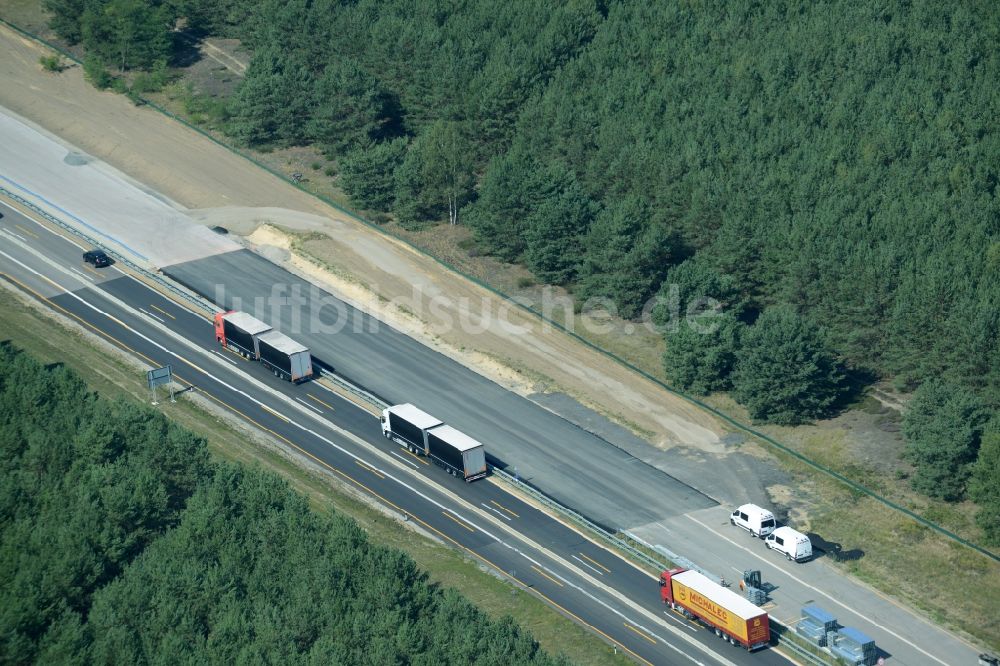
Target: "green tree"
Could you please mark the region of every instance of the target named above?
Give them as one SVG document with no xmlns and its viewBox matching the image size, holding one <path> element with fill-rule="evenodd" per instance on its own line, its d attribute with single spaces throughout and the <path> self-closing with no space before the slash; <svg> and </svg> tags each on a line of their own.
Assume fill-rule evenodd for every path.
<svg viewBox="0 0 1000 666">
<path fill-rule="evenodd" d="M 260 3 L 245 3 L 238 0 L 170 0 L 177 9 L 177 14 L 186 20 L 186 31 L 196 34 L 236 38 L 245 37 L 247 29 L 256 22 L 252 16 L 260 10 Z"/>
<path fill-rule="evenodd" d="M 330 155 L 342 154 L 354 148 L 366 146 L 379 137 L 388 120 L 387 115 L 386 93 L 382 90 L 376 78 L 366 73 L 353 58 L 335 58 L 326 67 L 323 73 L 316 82 L 306 134 Z"/>
<path fill-rule="evenodd" d="M 116 67 L 121 72 L 136 68 L 149 69 L 158 61 L 169 59 L 172 53 L 171 18 L 167 5 L 137 0 L 90 0 L 80 18 L 82 41 L 87 53 L 97 55 L 105 64 Z"/>
<path fill-rule="evenodd" d="M 395 172 L 406 156 L 407 141 L 404 137 L 379 143 L 369 147 L 359 148 L 347 154 L 340 163 L 340 177 L 342 186 L 352 199 L 366 208 L 379 211 L 388 211 L 395 199 Z"/>
<path fill-rule="evenodd" d="M 648 201 L 639 196 L 629 196 L 602 209 L 595 218 L 582 242 L 583 259 L 579 273 L 579 298 L 583 301 L 596 297 L 608 298 L 614 303 L 620 316 L 630 319 L 637 318 L 647 300 L 652 297 L 667 272 L 673 248 L 677 241 L 662 222 L 655 219 Z"/>
<path fill-rule="evenodd" d="M 0 661 L 29 661 L 47 656 L 72 654 L 84 641 L 80 630 L 71 625 L 87 614 L 94 592 L 120 573 L 150 543 L 175 523 L 180 510 L 209 466 L 205 442 L 170 425 L 161 414 L 131 403 L 109 402 L 89 393 L 78 377 L 58 367 L 46 367 L 8 345 L 0 344 L 0 502 L 5 519 L 0 526 L 0 558 L 10 565 L 0 572 Z"/>
<path fill-rule="evenodd" d="M 502 259 L 509 262 L 517 261 L 526 249 L 525 230 L 527 219 L 531 211 L 538 206 L 544 194 L 544 174 L 539 166 L 523 148 L 516 148 L 497 157 L 491 161 L 479 189 L 477 200 L 464 213 L 466 223 L 472 228 L 478 242 Z"/>
<path fill-rule="evenodd" d="M 100 90 L 105 90 L 113 83 L 114 78 L 99 57 L 93 55 L 89 55 L 84 59 L 83 66 L 84 74 L 87 80 L 96 88 Z"/>
<path fill-rule="evenodd" d="M 82 38 L 81 27 L 81 20 L 88 0 L 44 0 L 42 4 L 44 9 L 49 13 L 49 27 L 60 37 L 72 45 L 80 42 Z"/>
<path fill-rule="evenodd" d="M 583 254 L 581 242 L 595 214 L 595 206 L 571 172 L 558 166 L 548 169 L 546 185 L 538 205 L 530 214 L 525 222 L 525 263 L 540 278 L 550 283 L 559 284 L 568 282 L 575 278 Z"/>
<path fill-rule="evenodd" d="M 912 481 L 913 489 L 935 498 L 956 501 L 964 497 L 972 463 L 975 461 L 982 429 L 988 414 L 982 403 L 975 395 L 959 386 L 940 380 L 929 380 L 918 388 L 908 406 L 903 419 L 903 432 L 907 440 L 906 455 L 917 469 Z"/>
<path fill-rule="evenodd" d="M 469 143 L 463 135 L 460 123 L 449 121 L 438 121 L 430 126 L 416 139 L 396 173 L 397 181 L 395 209 L 403 223 L 416 223 L 439 219 L 446 214 L 450 224 L 457 224 L 459 211 L 471 196 L 473 183 Z"/>
<path fill-rule="evenodd" d="M 307 120 L 312 109 L 313 79 L 307 63 L 300 57 L 275 47 L 265 47 L 255 55 L 248 68 L 244 79 L 230 101 L 230 123 L 227 131 L 242 143 L 252 146 L 258 146 L 276 143 L 280 145 L 296 145 L 305 141 Z"/>
<path fill-rule="evenodd" d="M 764 311 L 753 326 L 746 328 L 741 336 L 732 378 L 734 397 L 745 406 L 753 419 L 785 425 L 794 425 L 827 415 L 843 392 L 843 375 L 837 360 L 826 347 L 824 330 L 789 307 L 773 307 Z"/>
<path fill-rule="evenodd" d="M 440 591 L 405 553 L 371 544 L 361 526 L 337 513 L 313 513 L 307 499 L 274 474 L 259 469 L 209 462 L 205 441 L 169 423 L 163 415 L 137 403 L 104 400 L 89 392 L 78 376 L 58 366 L 44 366 L 5 343 L 0 346 L 0 561 L 0 663 L 143 663 L 155 656 L 170 663 L 472 663 L 546 665 L 554 663 L 529 635 L 508 619 L 493 621 L 453 590 Z"/>
<path fill-rule="evenodd" d="M 733 370 L 740 332 L 744 325 L 737 321 L 730 312 L 702 312 L 692 325 L 687 321 L 682 321 L 665 332 L 666 347 L 663 358 L 664 369 L 672 385 L 699 395 L 705 395 L 715 391 L 728 390 L 731 386 L 730 375 Z"/>
<path fill-rule="evenodd" d="M 969 496 L 981 506 L 976 515 L 976 522 L 984 532 L 986 544 L 1000 545 L 1000 431 L 990 430 L 983 434 L 977 459 L 973 469 L 969 485 Z"/>
<path fill-rule="evenodd" d="M 660 296 L 665 306 L 676 300 L 675 307 L 685 312 L 689 307 L 698 307 L 710 299 L 717 302 L 735 317 L 739 317 L 743 311 L 743 307 L 736 281 L 729 275 L 722 273 L 697 256 L 686 260 L 670 268 L 662 284 Z M 670 322 L 670 312 L 659 309 L 653 309 L 653 321 L 661 326 Z"/>
</svg>

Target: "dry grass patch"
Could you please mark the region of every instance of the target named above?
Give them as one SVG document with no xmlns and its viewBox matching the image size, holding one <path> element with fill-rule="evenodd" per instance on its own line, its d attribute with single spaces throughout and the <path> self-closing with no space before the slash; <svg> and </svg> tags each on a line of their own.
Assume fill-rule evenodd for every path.
<svg viewBox="0 0 1000 666">
<path fill-rule="evenodd" d="M 1000 563 L 956 542 L 865 495 L 853 492 L 834 480 L 806 472 L 803 465 L 784 454 L 779 454 L 785 465 L 796 470 L 804 485 L 796 489 L 806 498 L 804 502 L 794 499 L 800 510 L 794 513 L 799 526 L 841 546 L 842 552 L 857 551 L 860 556 L 834 565 L 889 595 L 902 600 L 943 625 L 1000 649 Z"/>
</svg>

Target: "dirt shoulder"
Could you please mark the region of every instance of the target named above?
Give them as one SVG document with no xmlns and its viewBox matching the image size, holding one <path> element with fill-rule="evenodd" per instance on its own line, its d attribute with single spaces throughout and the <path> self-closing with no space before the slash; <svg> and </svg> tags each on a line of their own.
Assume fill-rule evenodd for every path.
<svg viewBox="0 0 1000 666">
<path fill-rule="evenodd" d="M 377 305 L 389 303 L 416 319 L 406 331 L 510 387 L 561 390 L 637 431 L 652 435 L 653 443 L 664 447 L 680 444 L 722 454 L 723 427 L 716 419 L 560 331 L 539 326 L 539 320 L 397 240 L 391 239 L 250 163 L 223 146 L 152 109 L 135 106 L 123 96 L 97 91 L 84 80 L 79 66 L 54 74 L 43 71 L 38 62 L 45 49 L 5 28 L 0 28 L 0 45 L 7 55 L 0 64 L 0 104 L 127 174 L 186 209 L 197 211 L 192 217 L 206 224 L 224 223 L 247 234 L 264 222 L 323 235 L 323 244 L 315 253 L 343 279 L 328 282 L 338 294 L 370 306 L 376 316 L 390 311 Z"/>
</svg>

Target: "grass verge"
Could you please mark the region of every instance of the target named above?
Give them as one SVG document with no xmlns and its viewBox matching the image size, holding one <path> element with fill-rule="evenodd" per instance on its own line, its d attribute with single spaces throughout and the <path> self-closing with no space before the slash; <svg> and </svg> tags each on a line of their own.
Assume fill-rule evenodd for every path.
<svg viewBox="0 0 1000 666">
<path fill-rule="evenodd" d="M 917 609 L 937 624 L 985 643 L 995 650 L 1000 648 L 1000 564 L 939 534 L 896 511 L 887 510 L 885 506 L 867 495 L 856 493 L 827 477 L 811 473 L 804 464 L 784 454 L 778 454 L 783 467 L 791 471 L 800 485 L 800 491 L 812 499 L 808 515 L 810 529 L 841 550 L 836 566 L 876 589 L 883 591 Z"/>
<path fill-rule="evenodd" d="M 472 559 L 431 539 L 417 535 L 326 475 L 315 470 L 291 455 L 286 456 L 271 445 L 186 399 L 174 403 L 164 402 L 159 406 L 169 418 L 206 438 L 212 454 L 224 459 L 262 467 L 278 473 L 294 488 L 308 497 L 315 510 L 326 512 L 335 510 L 356 520 L 368 533 L 373 542 L 402 550 L 408 553 L 433 582 L 461 590 L 463 595 L 493 617 L 509 615 L 524 628 L 530 631 L 546 651 L 552 654 L 563 654 L 576 664 L 633 663 L 606 643 L 529 594 L 487 572 Z M 0 290 L 0 340 L 9 341 L 45 363 L 60 363 L 78 372 L 92 389 L 108 397 L 145 401 L 149 399 L 142 372 L 122 358 L 112 355 L 78 332 L 64 326 L 9 291 L 6 284 Z"/>
</svg>

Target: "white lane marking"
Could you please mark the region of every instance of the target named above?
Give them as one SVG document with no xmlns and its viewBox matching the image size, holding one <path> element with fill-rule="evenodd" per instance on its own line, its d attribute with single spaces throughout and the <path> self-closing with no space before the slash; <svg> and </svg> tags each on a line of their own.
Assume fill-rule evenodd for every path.
<svg viewBox="0 0 1000 666">
<path fill-rule="evenodd" d="M 704 662 L 698 660 L 671 643 L 665 640 L 655 632 L 636 622 L 617 609 L 588 592 L 578 585 L 565 578 L 556 572 L 536 562 L 530 557 L 516 549 L 513 549 L 518 553 L 570 587 L 576 590 L 593 601 L 601 605 L 624 621 L 643 631 L 680 655 L 697 664 L 704 666 Z M 715 651 L 692 638 L 679 633 L 664 623 L 666 628 L 690 644 L 708 653 L 716 660 L 728 666 L 736 666 L 734 664 Z M 502 542 L 501 543 L 509 548 L 514 547 Z"/>
<path fill-rule="evenodd" d="M 517 547 L 507 542 L 451 508 L 432 498 L 409 483 L 369 463 L 356 454 L 337 444 L 314 430 L 284 416 L 254 397 L 219 378 L 198 368 L 211 379 L 292 425 L 320 440 L 355 461 L 375 470 L 430 504 L 455 516 L 531 563 L 548 572 L 589 599 L 657 639 L 676 653 L 697 664 L 703 663 L 661 637 L 608 603 L 557 573 Z M 677 635 L 691 646 L 709 655 L 726 666 L 734 666 L 731 662 L 707 646 L 695 641 L 664 624 L 665 628 Z M 261 391 L 287 403 L 293 407 L 298 407 L 290 397 L 273 389 L 242 373 L 244 379 Z M 321 424 L 364 448 L 372 448 L 359 437 L 324 419 Z M 204 354 L 204 350 L 164 325 L 163 332 L 196 351 Z M 134 333 L 173 356 L 181 357 L 139 333 Z M 524 535 L 517 533 L 517 538 L 531 543 Z M 656 616 L 640 608 L 633 608 L 652 617 Z M 435 491 L 447 493 L 445 489 L 435 486 Z M 107 299 L 119 302 L 113 296 L 104 294 Z M 125 303 L 119 303 L 124 309 L 131 309 Z M 384 455 L 379 450 L 375 449 L 375 455 Z M 600 588 L 605 588 L 596 581 L 592 581 Z M 310 412 L 302 412 L 308 416 Z M 540 548 L 540 552 L 548 552 Z M 456 497 L 460 503 L 465 503 Z"/>
<path fill-rule="evenodd" d="M 142 312 L 148 316 L 161 322 L 162 323 L 167 323 L 163 319 L 149 312 L 142 308 L 138 308 L 140 312 Z"/>
<path fill-rule="evenodd" d="M 411 461 L 406 459 L 402 456 L 394 451 L 390 451 L 390 454 L 394 456 L 403 462 L 411 466 L 416 469 L 419 469 L 419 465 Z"/>
<path fill-rule="evenodd" d="M 895 632 L 858 611 L 857 607 L 847 605 L 837 598 L 806 582 L 788 571 L 781 569 L 782 573 L 815 592 L 877 627 L 916 649 L 923 654 L 944 666 L 948 666 L 947 662 L 941 660 Z M 703 522 L 688 514 L 684 514 L 689 519 L 750 554 L 757 559 L 773 566 L 773 562 L 766 560 L 758 554 L 732 540 Z"/>
<path fill-rule="evenodd" d="M 81 244 L 71 237 L 67 236 L 60 236 L 73 245 L 75 245 L 78 249 L 83 250 L 87 250 L 87 246 Z M 53 232 L 51 232 L 55 235 L 59 235 Z M 40 223 L 39 226 L 43 226 Z"/>
<path fill-rule="evenodd" d="M 314 407 L 305 401 L 300 398 L 296 396 L 295 399 L 296 400 L 304 405 L 311 410 L 312 410 L 319 414 L 323 413 L 322 411 Z"/>
<path fill-rule="evenodd" d="M 13 229 L 0 227 L 0 231 L 5 235 L 18 238 L 26 244 L 28 242 L 26 238 L 15 231 Z M 14 226 L 19 226 L 18 224 Z"/>
<path fill-rule="evenodd" d="M 604 576 L 603 572 L 600 571 L 594 567 L 588 564 L 581 559 L 575 555 L 571 555 L 572 558 L 576 560 L 581 564 L 592 570 L 599 575 Z"/>
<path fill-rule="evenodd" d="M 193 310 L 184 304 L 168 298 L 163 294 L 148 284 L 128 273 L 123 273 L 124 276 L 135 282 L 166 302 L 170 304 L 185 310 L 194 316 L 200 321 L 204 322 L 210 326 L 214 326 L 211 320 L 206 320 L 202 314 Z"/>
<path fill-rule="evenodd" d="M 107 317 L 146 342 L 167 354 L 180 360 L 231 391 L 244 397 L 264 409 L 271 412 L 276 416 L 290 423 L 291 421 L 259 400 L 199 367 L 179 354 L 167 348 L 140 332 L 134 329 L 109 313 L 104 311 L 42 274 L 0 250 L 0 254 L 6 257 L 26 270 L 58 287 L 67 295 L 75 299 L 92 310 Z M 197 351 L 206 353 L 191 342 L 183 338 L 165 326 L 161 326 L 162 331 L 181 341 L 187 346 Z M 94 293 L 99 293 L 125 310 L 133 309 L 112 296 L 96 289 Z M 265 388 L 258 382 L 246 377 L 251 383 L 256 384 L 258 388 Z M 58 268 L 62 268 L 51 262 L 49 263 Z"/>
<path fill-rule="evenodd" d="M 228 357 L 223 353 L 216 350 L 211 350 L 211 352 L 234 366 L 238 367 L 238 363 L 234 360 Z"/>
<path fill-rule="evenodd" d="M 532 564 L 545 571 L 594 602 L 602 606 L 617 616 L 649 634 L 680 655 L 697 664 L 705 663 L 693 657 L 626 615 L 613 606 L 557 573 L 517 547 L 508 543 L 457 512 L 432 498 L 398 477 L 383 471 L 386 477 L 407 489 L 430 504 L 461 519 L 501 545 L 509 549 Z M 707 646 L 683 634 L 678 634 L 676 629 L 672 629 L 664 623 L 666 628 L 694 647 L 709 654 L 714 659 L 728 666 L 734 666 L 731 662 Z M 303 429 L 310 434 L 355 460 L 361 460 L 358 456 L 323 436 L 294 422 L 292 424 Z M 346 431 L 341 432 L 350 439 L 357 437 Z M 336 426 L 331 426 L 336 430 L 341 430 Z"/>
<path fill-rule="evenodd" d="M 449 514 L 453 517 L 460 520 L 465 523 L 483 532 L 477 525 L 454 510 L 450 508 L 444 508 L 443 511 L 447 514 Z M 497 539 L 497 542 L 504 543 L 498 539 Z"/>
<path fill-rule="evenodd" d="M 107 267 L 124 276 L 136 283 L 144 287 L 169 303 L 189 312 L 200 320 L 204 321 L 206 319 L 183 303 L 174 302 L 152 287 L 134 276 L 122 270 L 116 266 L 112 265 Z M 65 236 L 49 228 L 34 218 L 26 215 L 24 219 L 29 220 L 34 223 L 37 227 L 70 244 L 82 250 L 86 250 L 87 246 L 79 243 L 76 239 L 71 236 Z M 71 271 L 84 278 L 89 282 L 94 282 L 89 276 L 79 271 L 72 267 L 69 267 Z M 10 206 L 4 205 L 8 208 L 15 210 Z M 22 237 L 18 236 L 22 240 L 26 240 Z M 7 231 L 5 228 L 0 231 Z M 210 320 L 207 324 L 211 325 Z"/>
<path fill-rule="evenodd" d="M 94 282 L 93 278 L 70 266 L 71 271 L 81 278 L 91 283 Z"/>
<path fill-rule="evenodd" d="M 115 321 L 121 322 L 108 313 L 91 304 L 66 288 L 23 263 L 0 250 L 0 254 L 17 264 L 26 270 L 39 277 L 62 290 L 66 294 L 74 298 L 96 312 L 106 316 Z M 122 323 L 123 326 L 128 327 Z"/>
<path fill-rule="evenodd" d="M 259 406 L 272 414 L 287 423 L 294 423 L 291 419 L 287 417 L 280 412 L 274 409 L 263 402 L 259 402 Z"/>
<path fill-rule="evenodd" d="M 691 626 L 691 624 L 680 617 L 674 612 L 668 609 L 663 611 L 664 615 L 668 618 L 676 622 L 681 626 L 696 634 L 700 631 L 698 627 Z"/>
<path fill-rule="evenodd" d="M 18 214 L 25 219 L 30 221 L 40 228 L 54 235 L 58 235 L 46 227 L 33 218 L 25 214 L 6 202 L 0 202 L 0 205 L 2 205 L 6 208 Z"/>
<path fill-rule="evenodd" d="M 509 522 L 512 519 L 501 512 L 493 507 L 491 507 L 484 503 L 480 503 L 483 507 L 498 515 Z"/>
</svg>

